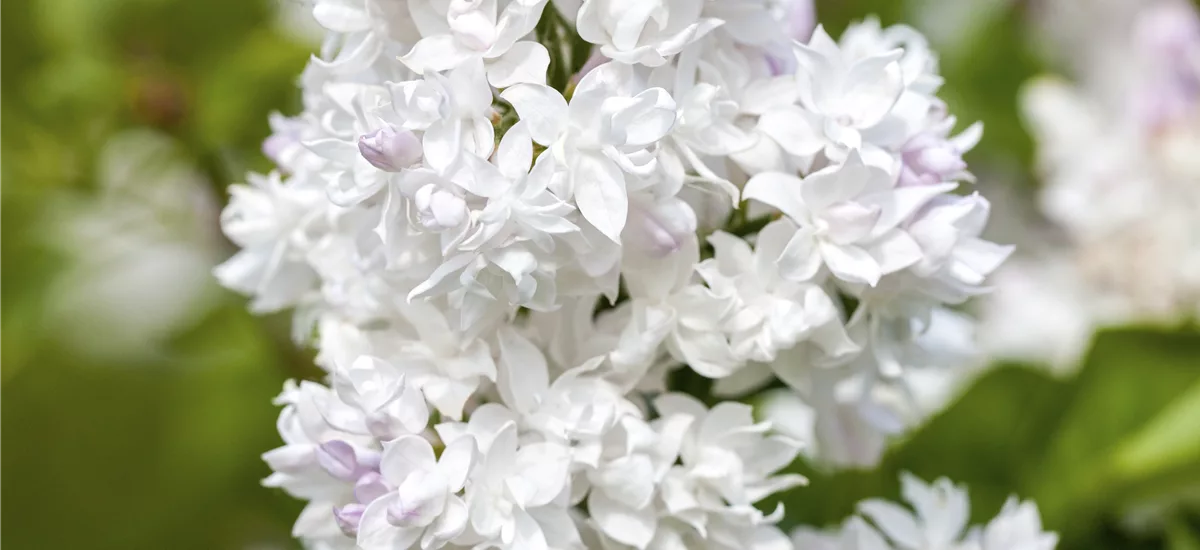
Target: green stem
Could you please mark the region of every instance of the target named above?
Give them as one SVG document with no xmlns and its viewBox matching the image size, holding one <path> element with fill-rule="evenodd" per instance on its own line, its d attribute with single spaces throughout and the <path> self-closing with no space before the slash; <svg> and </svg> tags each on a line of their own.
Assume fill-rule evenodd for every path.
<svg viewBox="0 0 1200 550">
<path fill-rule="evenodd" d="M 773 215 L 765 215 L 753 219 L 743 220 L 733 220 L 727 231 L 732 234 L 741 237 L 745 237 L 759 232 L 768 224 L 775 219 Z"/>
</svg>

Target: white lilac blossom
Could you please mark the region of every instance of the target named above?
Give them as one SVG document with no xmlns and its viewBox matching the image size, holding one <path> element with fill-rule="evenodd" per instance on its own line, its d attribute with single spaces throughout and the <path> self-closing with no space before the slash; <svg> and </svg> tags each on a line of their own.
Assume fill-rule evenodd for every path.
<svg viewBox="0 0 1200 550">
<path fill-rule="evenodd" d="M 842 550 L 1051 550 L 1057 545 L 1058 535 L 1043 531 L 1036 504 L 1010 497 L 996 517 L 985 525 L 968 528 L 969 502 L 966 490 L 943 477 L 929 485 L 910 474 L 901 474 L 902 495 L 909 506 L 904 506 L 880 499 L 868 499 L 858 504 L 860 516 L 851 517 L 835 530 L 822 530 L 805 527 L 798 528 L 791 534 L 795 549 Z"/>
<path fill-rule="evenodd" d="M 723 23 L 720 19 L 701 17 L 706 3 L 702 0 L 584 0 L 575 19 L 580 38 L 599 46 L 602 54 L 618 62 L 654 66 L 663 65 L 687 46 Z"/>
<path fill-rule="evenodd" d="M 486 62 L 488 80 L 492 85 L 503 88 L 516 83 L 544 81 L 550 58 L 545 46 L 536 42 L 522 39 L 531 32 L 541 16 L 546 0 L 453 0 L 446 2 L 427 0 L 414 0 L 405 3 L 413 22 L 422 36 L 400 60 L 418 74 L 450 70 L 476 58 Z"/>
<path fill-rule="evenodd" d="M 785 510 L 760 511 L 763 499 L 804 484 L 788 467 L 802 450 L 816 461 L 871 465 L 890 436 L 908 426 L 917 367 L 933 364 L 926 342 L 934 314 L 986 290 L 986 277 L 1009 251 L 979 238 L 990 209 L 981 197 L 949 194 L 970 175 L 960 156 L 980 138 L 977 128 L 953 138 L 955 122 L 937 97 L 936 59 L 919 34 L 906 27 L 852 26 L 839 45 L 818 27 L 812 37 L 811 4 L 802 0 L 655 1 L 419 0 L 404 2 L 320 0 L 313 9 L 328 38 L 302 77 L 304 112 L 274 119 L 265 150 L 279 170 L 234 187 L 222 226 L 241 251 L 216 271 L 223 284 L 250 295 L 255 310 L 295 309 L 296 339 L 316 347 L 327 382 L 289 383 L 280 399 L 283 446 L 264 455 L 274 473 L 264 482 L 309 502 L 294 531 L 309 548 L 655 549 L 768 550 L 791 545 L 776 524 Z M 740 402 L 776 379 L 812 421 L 807 432 L 755 418 L 753 407 Z M 1028 510 L 1014 504 L 1013 520 L 982 536 L 999 542 L 1028 531 Z M 680 381 L 714 379 L 712 393 Z"/>
</svg>

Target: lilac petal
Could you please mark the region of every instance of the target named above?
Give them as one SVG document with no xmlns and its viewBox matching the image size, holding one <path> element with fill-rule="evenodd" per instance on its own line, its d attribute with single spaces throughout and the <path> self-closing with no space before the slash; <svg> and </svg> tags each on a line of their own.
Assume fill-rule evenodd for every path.
<svg viewBox="0 0 1200 550">
<path fill-rule="evenodd" d="M 355 484 L 354 491 L 355 498 L 359 503 L 366 504 L 384 495 L 392 489 L 380 474 L 375 472 L 369 472 L 362 475 Z"/>
<path fill-rule="evenodd" d="M 340 507 L 333 507 L 333 515 L 336 522 L 341 531 L 348 536 L 353 537 L 357 535 L 358 530 L 366 505 L 357 503 L 351 503 Z"/>
<path fill-rule="evenodd" d="M 332 440 L 319 445 L 316 452 L 317 461 L 324 470 L 332 476 L 339 479 L 348 480 L 354 479 L 358 470 L 358 460 L 354 448 L 347 442 L 340 440 Z"/>
</svg>

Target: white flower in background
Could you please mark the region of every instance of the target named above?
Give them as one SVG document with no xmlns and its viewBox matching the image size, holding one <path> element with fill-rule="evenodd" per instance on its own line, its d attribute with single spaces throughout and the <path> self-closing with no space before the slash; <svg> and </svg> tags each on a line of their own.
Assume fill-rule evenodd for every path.
<svg viewBox="0 0 1200 550">
<path fill-rule="evenodd" d="M 953 485 L 948 479 L 942 478 L 929 485 L 909 474 L 902 474 L 901 479 L 902 495 L 912 508 L 912 512 L 902 506 L 883 500 L 871 499 L 861 502 L 858 507 L 861 513 L 873 522 L 879 529 L 896 547 L 909 550 L 948 549 L 956 548 L 966 529 L 969 518 L 969 501 L 964 487 Z"/>
<path fill-rule="evenodd" d="M 1030 362 L 1045 362 L 1057 372 L 1068 372 L 1077 364 L 1089 343 L 1094 326 L 1088 312 L 1090 308 L 1085 289 L 1075 283 L 1082 277 L 1069 258 L 1058 257 L 1032 262 L 1017 258 L 993 277 L 992 284 L 1001 291 L 986 298 L 978 309 L 981 317 L 979 339 L 981 348 L 989 355 Z M 1040 304 L 1037 308 L 1029 307 L 1030 302 Z"/>
<path fill-rule="evenodd" d="M 942 478 L 929 485 L 909 474 L 901 474 L 902 495 L 912 508 L 877 499 L 868 499 L 859 504 L 859 511 L 869 522 L 857 516 L 849 518 L 837 531 L 820 531 L 805 527 L 797 528 L 791 536 L 796 549 L 843 550 L 1051 550 L 1057 545 L 1057 534 L 1043 532 L 1036 504 L 1010 498 L 998 515 L 985 526 L 967 529 L 969 517 L 969 502 L 965 488 L 953 485 L 948 479 Z"/>
<path fill-rule="evenodd" d="M 219 288 L 205 272 L 219 260 L 219 235 L 207 227 L 219 206 L 208 188 L 209 182 L 168 136 L 146 129 L 134 129 L 112 136 L 98 152 L 94 194 L 70 194 L 39 230 L 65 261 L 64 272 L 53 281 L 47 310 L 61 342 L 87 355 L 102 356 L 132 365 L 161 356 L 172 338 L 196 324 L 219 302 Z M 266 265 L 271 260 L 261 255 L 288 231 L 274 232 L 268 227 L 277 220 L 287 225 L 286 219 L 275 218 L 269 211 L 258 211 L 264 216 L 242 227 L 243 233 L 272 234 L 259 242 L 266 248 L 250 254 Z M 255 292 L 257 280 L 244 282 L 246 291 Z M 242 209 L 254 208 L 243 202 Z"/>
<path fill-rule="evenodd" d="M 973 532 L 972 537 L 982 550 L 1004 550 L 1009 549 L 1052 550 L 1057 546 L 1058 538 L 1056 534 L 1045 532 L 1042 527 L 1041 520 L 1036 504 L 1030 501 L 1020 501 L 1011 496 L 1006 502 L 998 515 L 979 531 Z"/>
<path fill-rule="evenodd" d="M 313 548 L 579 550 L 587 548 L 774 550 L 791 546 L 776 525 L 784 510 L 760 511 L 763 500 L 805 482 L 787 468 L 802 449 L 820 464 L 874 464 L 891 436 L 926 415 L 923 373 L 964 358 L 956 339 L 933 339 L 935 314 L 978 293 L 1008 250 L 978 238 L 990 211 L 985 200 L 948 194 L 971 175 L 961 157 L 980 138 L 977 126 L 954 136 L 955 120 L 937 98 L 937 61 L 916 31 L 869 22 L 851 27 L 838 45 L 822 29 L 793 52 L 791 40 L 809 35 L 812 4 L 804 0 L 559 0 L 547 14 L 544 0 L 320 0 L 313 16 L 330 33 L 301 78 L 304 111 L 291 118 L 275 117 L 264 149 L 280 170 L 234 189 L 222 226 L 241 251 L 217 271 L 223 284 L 252 296 L 256 311 L 295 307 L 296 340 L 316 345 L 326 385 L 308 381 L 286 389 L 279 429 L 286 445 L 264 456 L 274 473 L 264 482 L 308 501 L 294 534 Z M 750 398 L 777 379 L 787 385 L 786 414 L 766 413 L 779 425 L 755 420 L 751 406 L 719 397 Z M 900 543 L 891 519 L 875 516 L 876 527 L 859 519 L 840 545 Z M 1024 540 L 1036 540 L 1040 529 L 1019 506 L 1002 521 Z M 692 383 L 712 379 L 711 396 Z M 1003 526 L 982 537 L 1002 542 Z"/>
<path fill-rule="evenodd" d="M 1047 363 L 1062 371 L 1076 366 L 1096 328 L 1135 323 L 1173 324 L 1196 315 L 1200 297 L 1200 253 L 1200 174 L 1193 154 L 1179 154 L 1194 149 L 1200 132 L 1200 18 L 1195 6 L 1183 1 L 1107 2 L 1082 10 L 1066 0 L 1041 5 L 1054 38 L 1070 47 L 1061 48 L 1078 78 L 1074 83 L 1054 77 L 1039 77 L 1028 83 L 1020 99 L 1024 114 L 1037 146 L 1037 167 L 1041 180 L 1038 206 L 1054 232 L 1035 226 L 1020 235 L 1033 253 L 996 277 L 997 293 L 983 305 L 985 334 L 990 354 Z M 1017 304 L 1018 296 L 1041 296 L 1040 300 Z"/>
<path fill-rule="evenodd" d="M 879 533 L 864 520 L 858 517 L 851 517 L 837 530 L 828 530 L 824 531 L 805 527 L 796 528 L 791 535 L 791 540 L 796 550 L 891 550 L 887 543 Z"/>
</svg>

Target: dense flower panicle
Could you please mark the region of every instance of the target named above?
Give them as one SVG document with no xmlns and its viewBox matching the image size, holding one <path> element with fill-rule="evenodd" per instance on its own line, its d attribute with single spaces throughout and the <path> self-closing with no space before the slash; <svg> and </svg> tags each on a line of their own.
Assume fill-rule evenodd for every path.
<svg viewBox="0 0 1200 550">
<path fill-rule="evenodd" d="M 805 481 L 785 470 L 802 449 L 819 461 L 870 465 L 891 435 L 915 420 L 914 367 L 952 363 L 926 336 L 945 307 L 987 290 L 984 279 L 1009 252 L 978 237 L 989 211 L 982 197 L 950 194 L 969 174 L 961 157 L 980 137 L 976 126 L 954 137 L 955 120 L 937 98 L 936 59 L 919 33 L 870 21 L 850 28 L 839 44 L 812 23 L 812 4 L 803 0 L 653 1 L 571 0 L 319 0 L 313 9 L 328 38 L 302 77 L 304 112 L 274 119 L 264 151 L 279 168 L 234 189 L 222 225 L 241 251 L 216 272 L 224 284 L 252 296 L 256 311 L 296 308 L 296 335 L 318 348 L 317 363 L 328 372 L 328 384 L 290 382 L 279 399 L 284 446 L 263 456 L 275 473 L 264 482 L 309 502 L 294 531 L 311 548 L 714 549 L 773 549 L 792 545 L 776 525 L 784 509 L 763 513 L 755 504 Z M 757 419 L 751 406 L 715 397 L 741 397 L 779 379 L 813 422 L 808 431 Z M 687 395 L 677 381 L 688 376 L 714 379 L 713 395 Z"/>
</svg>

